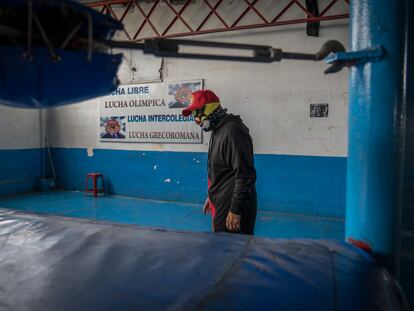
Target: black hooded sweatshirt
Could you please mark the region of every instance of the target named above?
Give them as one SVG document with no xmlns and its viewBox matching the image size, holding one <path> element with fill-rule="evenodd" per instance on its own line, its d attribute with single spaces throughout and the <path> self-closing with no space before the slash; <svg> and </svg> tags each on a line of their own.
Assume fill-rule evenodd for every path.
<svg viewBox="0 0 414 311">
<path fill-rule="evenodd" d="M 229 211 L 241 216 L 241 228 L 240 233 L 253 235 L 257 209 L 257 198 L 255 186 L 256 176 L 256 172 L 254 167 L 253 146 L 252 139 L 247 128 L 243 123 L 239 116 L 229 114 L 220 121 L 212 131 L 209 145 L 208 160 L 208 175 L 210 183 L 209 192 L 209 199 L 215 205 L 216 213 L 213 222 L 214 232 L 227 231 L 226 226 L 226 219 Z"/>
</svg>

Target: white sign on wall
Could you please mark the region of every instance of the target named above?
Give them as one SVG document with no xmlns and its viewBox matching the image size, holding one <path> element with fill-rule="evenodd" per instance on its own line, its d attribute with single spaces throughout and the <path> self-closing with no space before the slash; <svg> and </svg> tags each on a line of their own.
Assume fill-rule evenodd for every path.
<svg viewBox="0 0 414 311">
<path fill-rule="evenodd" d="M 145 84 L 135 84 L 119 86 L 117 90 L 99 99 L 100 113 L 100 141 L 121 142 L 158 143 L 202 143 L 202 130 L 195 124 L 192 116 L 187 117 L 183 117 L 181 113 L 184 108 L 188 106 L 192 92 L 203 88 L 203 80 L 194 80 L 196 81 L 151 83 Z"/>
</svg>

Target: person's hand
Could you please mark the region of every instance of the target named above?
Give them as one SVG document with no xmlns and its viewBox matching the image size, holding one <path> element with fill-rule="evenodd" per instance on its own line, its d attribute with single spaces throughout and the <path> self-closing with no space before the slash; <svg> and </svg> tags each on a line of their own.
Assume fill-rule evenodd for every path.
<svg viewBox="0 0 414 311">
<path fill-rule="evenodd" d="M 229 211 L 228 215 L 226 219 L 226 226 L 228 230 L 232 232 L 239 231 L 240 231 L 241 216 L 233 213 Z"/>
<path fill-rule="evenodd" d="M 203 214 L 206 215 L 206 214 L 211 212 L 209 201 L 209 198 L 207 198 L 204 204 L 203 209 Z"/>
</svg>

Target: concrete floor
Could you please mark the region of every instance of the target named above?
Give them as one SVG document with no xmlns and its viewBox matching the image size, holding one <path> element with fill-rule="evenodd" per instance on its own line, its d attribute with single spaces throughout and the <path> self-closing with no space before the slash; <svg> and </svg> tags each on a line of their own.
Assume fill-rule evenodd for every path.
<svg viewBox="0 0 414 311">
<path fill-rule="evenodd" d="M 130 197 L 112 196 L 102 196 L 95 198 L 82 192 L 66 191 L 50 191 L 48 192 L 32 192 L 10 196 L 0 198 L 0 207 L 38 213 L 48 213 L 63 216 L 74 217 L 128 224 L 136 224 L 142 226 L 184 231 L 190 231 L 207 232 L 211 231 L 211 215 L 203 215 L 201 211 L 202 206 L 193 204 L 139 199 Z M 340 219 L 268 212 L 259 210 L 256 223 L 255 232 L 256 236 L 276 238 L 300 238 L 344 240 L 344 220 Z"/>
</svg>

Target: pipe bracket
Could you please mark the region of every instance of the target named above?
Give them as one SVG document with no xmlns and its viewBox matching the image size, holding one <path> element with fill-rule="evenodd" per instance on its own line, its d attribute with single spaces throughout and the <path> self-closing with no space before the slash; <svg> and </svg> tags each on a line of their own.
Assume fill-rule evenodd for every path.
<svg viewBox="0 0 414 311">
<path fill-rule="evenodd" d="M 358 51 L 342 52 L 333 53 L 329 55 L 324 59 L 327 64 L 332 64 L 332 66 L 327 69 L 324 73 L 332 73 L 340 71 L 344 66 L 348 67 L 363 63 L 371 62 L 380 60 L 384 56 L 385 52 L 384 48 L 381 46 L 374 46 L 376 47 L 369 48 L 362 50 Z"/>
</svg>

